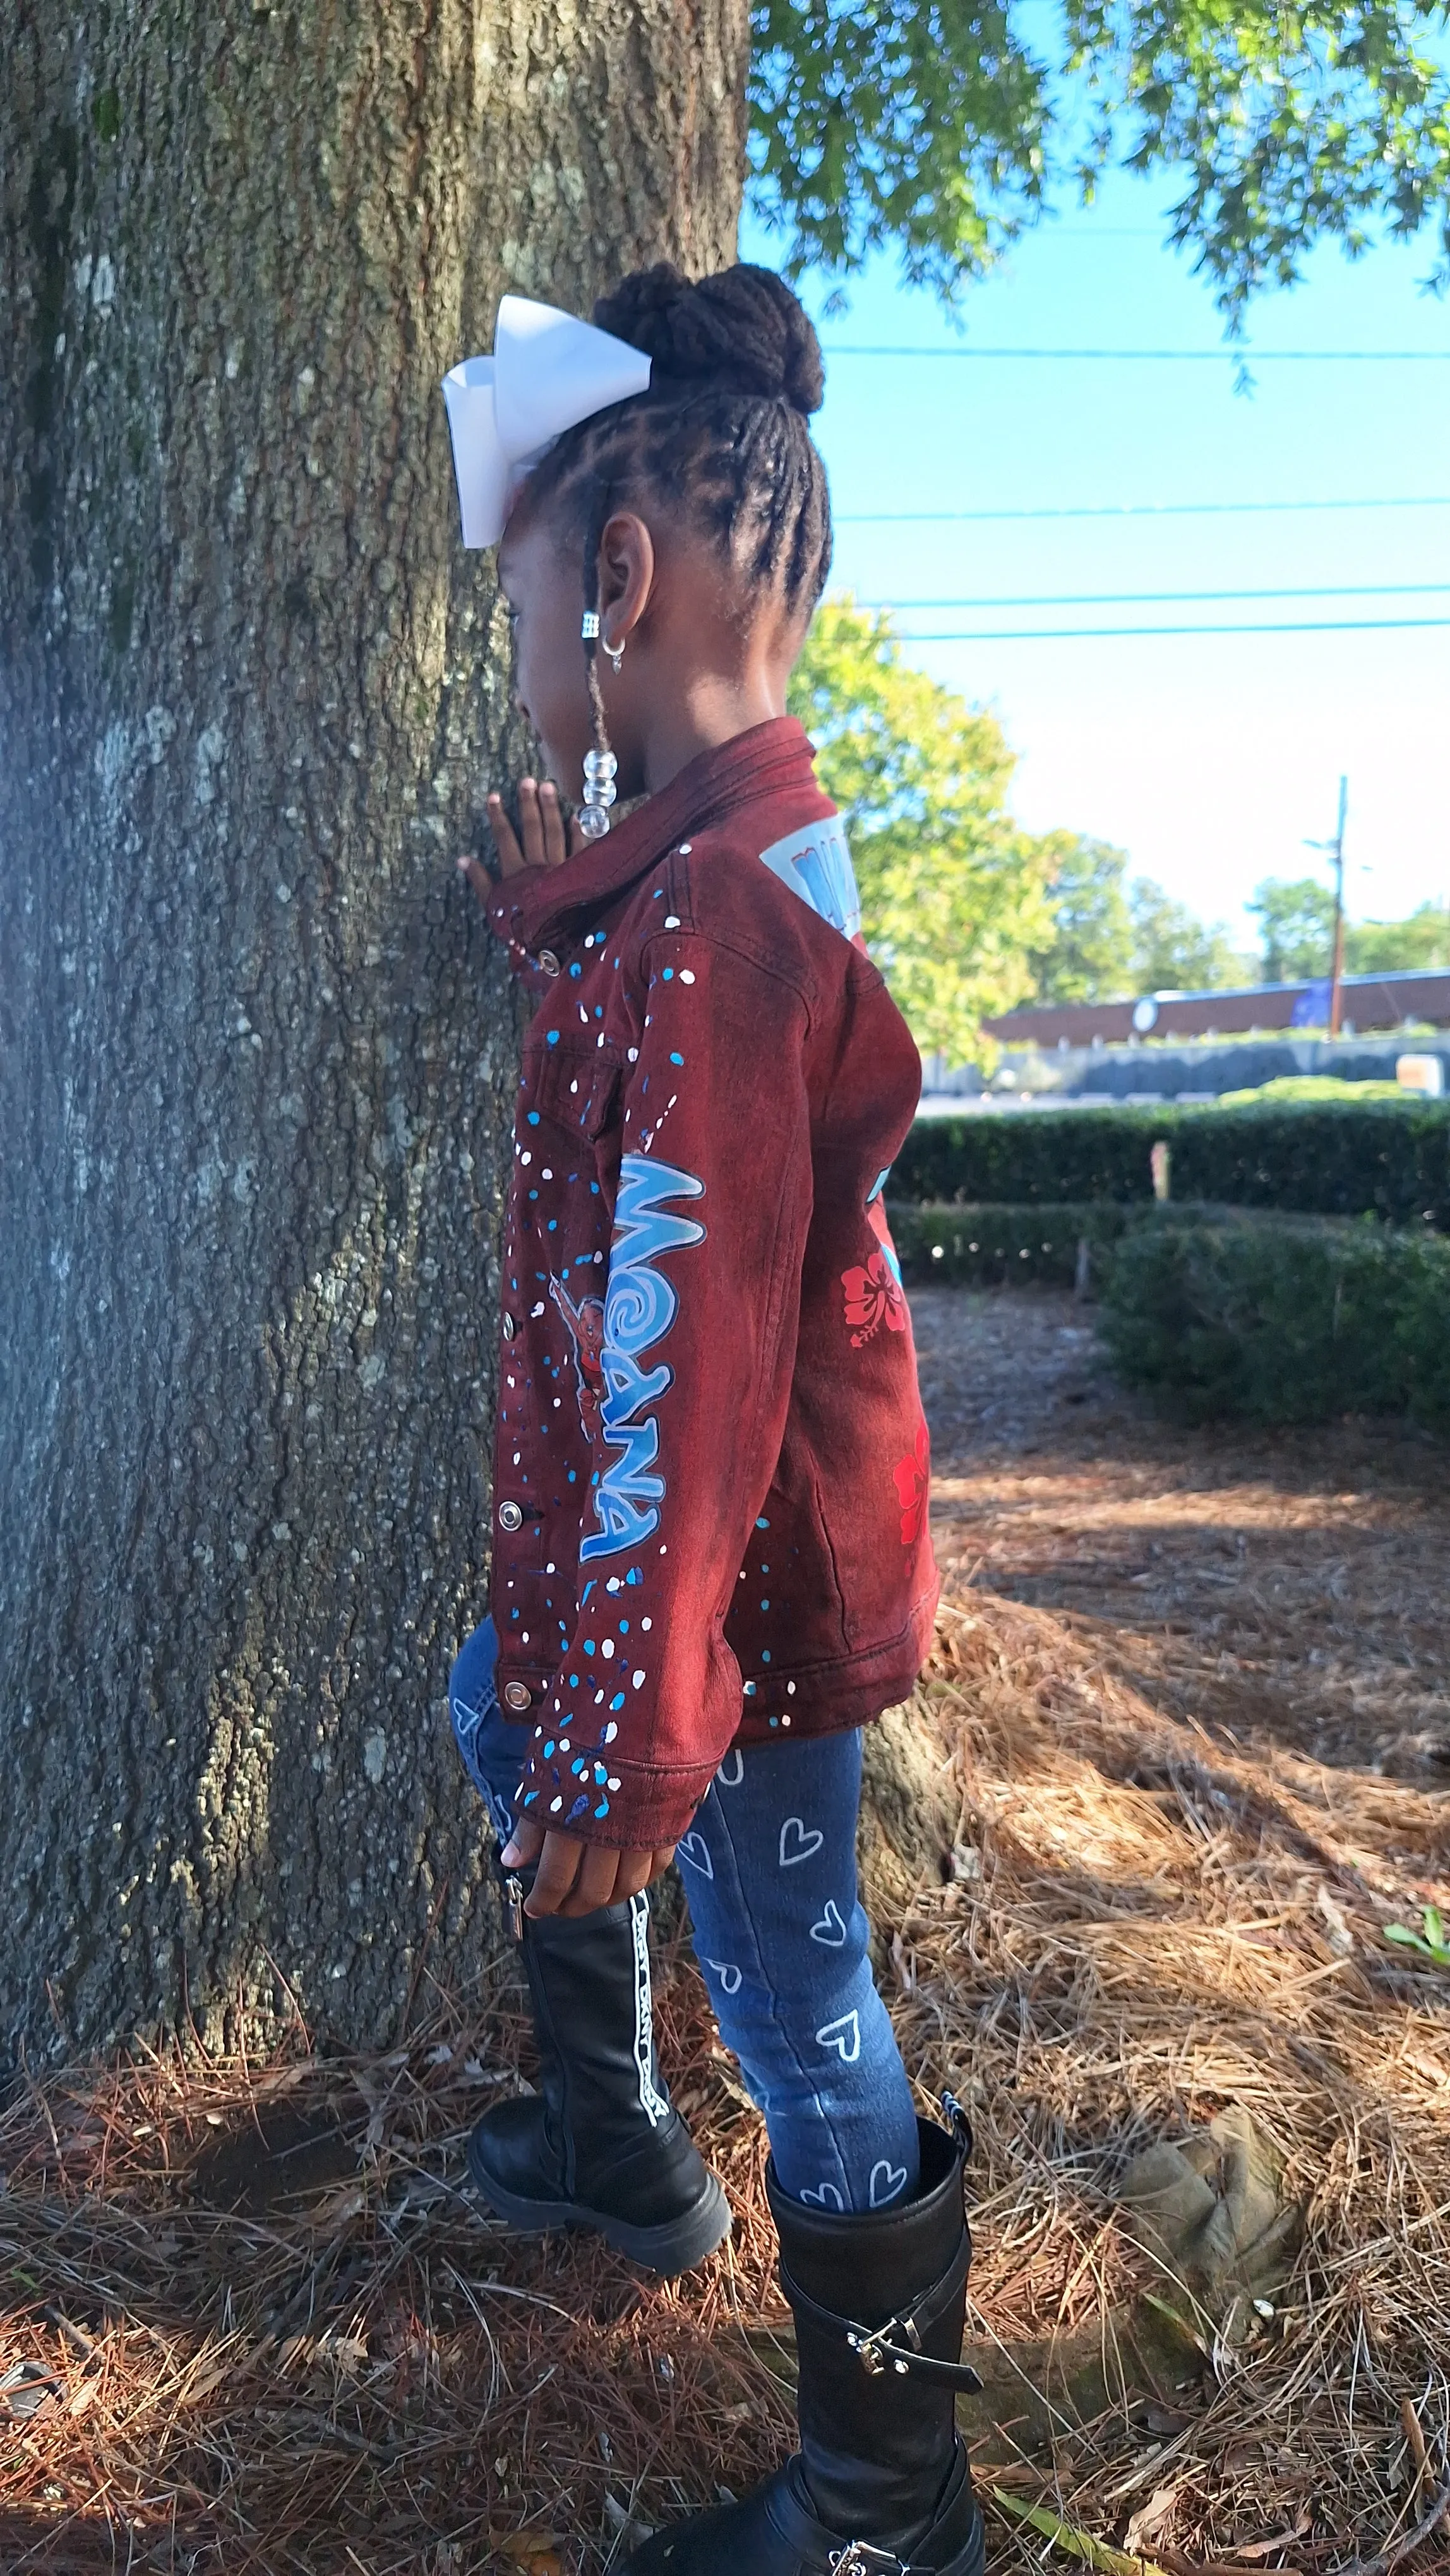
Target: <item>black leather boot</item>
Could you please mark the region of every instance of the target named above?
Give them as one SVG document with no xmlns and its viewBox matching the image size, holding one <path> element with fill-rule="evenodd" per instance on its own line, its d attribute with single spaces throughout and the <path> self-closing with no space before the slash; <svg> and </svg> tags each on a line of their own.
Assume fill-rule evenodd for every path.
<svg viewBox="0 0 1450 2576">
<path fill-rule="evenodd" d="M 781 2244 L 781 2285 L 796 2317 L 800 2451 L 743 2501 L 658 2533 L 626 2562 L 631 2576 L 872 2576 L 982 2576 L 986 2543 L 964 2448 L 955 2430 L 955 2394 L 981 2385 L 960 2360 L 970 2248 L 962 2194 L 963 2138 L 921 2123 L 921 2185 L 908 2206 L 850 2217 L 820 2213 L 783 2196 L 768 2168 L 769 2197 Z"/>
<path fill-rule="evenodd" d="M 522 1911 L 527 1880 L 506 1874 L 504 1885 L 530 1988 L 540 2065 L 539 2091 L 498 2105 L 481 2120 L 468 2143 L 468 2167 L 476 2188 L 495 2213 L 522 2231 L 592 2227 L 616 2250 L 666 2276 L 701 2262 L 730 2233 L 730 2212 L 720 2181 L 703 2163 L 661 2080 L 653 2039 L 647 1899 L 642 1895 L 584 1917 L 530 1919 Z"/>
</svg>

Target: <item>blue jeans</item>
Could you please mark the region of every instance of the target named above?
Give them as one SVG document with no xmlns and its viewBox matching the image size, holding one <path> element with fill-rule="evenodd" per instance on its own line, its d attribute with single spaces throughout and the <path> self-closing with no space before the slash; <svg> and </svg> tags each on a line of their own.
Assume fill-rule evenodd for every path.
<svg viewBox="0 0 1450 2576">
<path fill-rule="evenodd" d="M 877 2209 L 914 2194 L 918 2179 L 918 2141 L 911 2093 L 890 2023 L 870 1972 L 868 1920 L 856 1894 L 855 1838 L 861 1779 L 860 1733 L 846 1732 L 730 1752 L 677 1848 L 695 1946 L 725 2043 L 736 2056 L 749 2091 L 764 2115 L 780 2187 L 806 2204 L 841 2212 Z M 449 1704 L 461 1756 L 501 1838 L 511 1830 L 513 1802 L 528 1749 L 530 1727 L 504 1718 L 492 1684 L 498 1644 L 490 1620 L 470 1636 L 452 1669 Z"/>
</svg>

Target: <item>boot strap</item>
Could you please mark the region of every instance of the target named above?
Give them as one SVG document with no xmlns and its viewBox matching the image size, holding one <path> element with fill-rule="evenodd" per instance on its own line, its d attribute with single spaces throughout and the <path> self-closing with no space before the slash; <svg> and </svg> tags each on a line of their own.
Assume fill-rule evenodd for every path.
<svg viewBox="0 0 1450 2576">
<path fill-rule="evenodd" d="M 938 2359 L 921 2350 L 921 2326 L 931 2324 L 961 2293 L 971 2261 L 971 2243 L 964 2233 L 962 2249 L 950 2268 L 911 2305 L 875 2328 L 869 2328 L 822 2306 L 802 2290 L 781 2265 L 781 2286 L 793 2311 L 804 2314 L 815 2326 L 843 2339 L 858 2356 L 867 2375 L 875 2377 L 888 2371 L 930 2381 L 964 2393 L 979 2393 L 983 2383 L 969 2364 Z M 861 2566 L 896 2566 L 899 2562 L 886 2558 L 856 2562 Z M 849 2576 L 851 2562 L 846 2560 L 841 2576 Z"/>
</svg>

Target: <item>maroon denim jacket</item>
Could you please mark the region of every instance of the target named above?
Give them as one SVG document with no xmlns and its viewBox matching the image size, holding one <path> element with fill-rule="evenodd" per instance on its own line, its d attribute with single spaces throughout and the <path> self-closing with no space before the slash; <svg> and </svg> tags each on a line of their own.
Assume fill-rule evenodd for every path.
<svg viewBox="0 0 1450 2576">
<path fill-rule="evenodd" d="M 548 874 L 507 879 L 490 909 L 519 969 L 548 979 L 524 1044 L 505 1255 L 492 1590 L 504 1708 L 536 1720 L 521 1802 L 539 1821 L 616 1848 L 675 1842 L 732 1745 L 857 1726 L 908 1693 L 925 1655 L 938 1588 L 927 1524 L 928 1451 L 909 1319 L 879 1194 L 918 1105 L 919 1055 L 879 973 L 859 944 L 850 856 L 799 724 L 781 718 L 698 758 L 612 833 Z"/>
</svg>

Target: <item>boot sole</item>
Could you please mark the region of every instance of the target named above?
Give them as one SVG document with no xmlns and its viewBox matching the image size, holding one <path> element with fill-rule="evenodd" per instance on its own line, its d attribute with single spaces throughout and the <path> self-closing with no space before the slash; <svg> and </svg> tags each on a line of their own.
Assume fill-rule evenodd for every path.
<svg viewBox="0 0 1450 2576">
<path fill-rule="evenodd" d="M 470 2141 L 469 2171 L 476 2190 L 492 2211 L 518 2233 L 537 2234 L 565 2230 L 586 2230 L 598 2233 L 613 2250 L 667 2278 L 696 2267 L 729 2238 L 733 2226 L 729 2206 L 718 2178 L 711 2172 L 700 2199 L 676 2219 L 656 2226 L 638 2225 L 574 2201 L 545 2202 L 516 2196 L 499 2186 L 473 2155 Z"/>
</svg>

